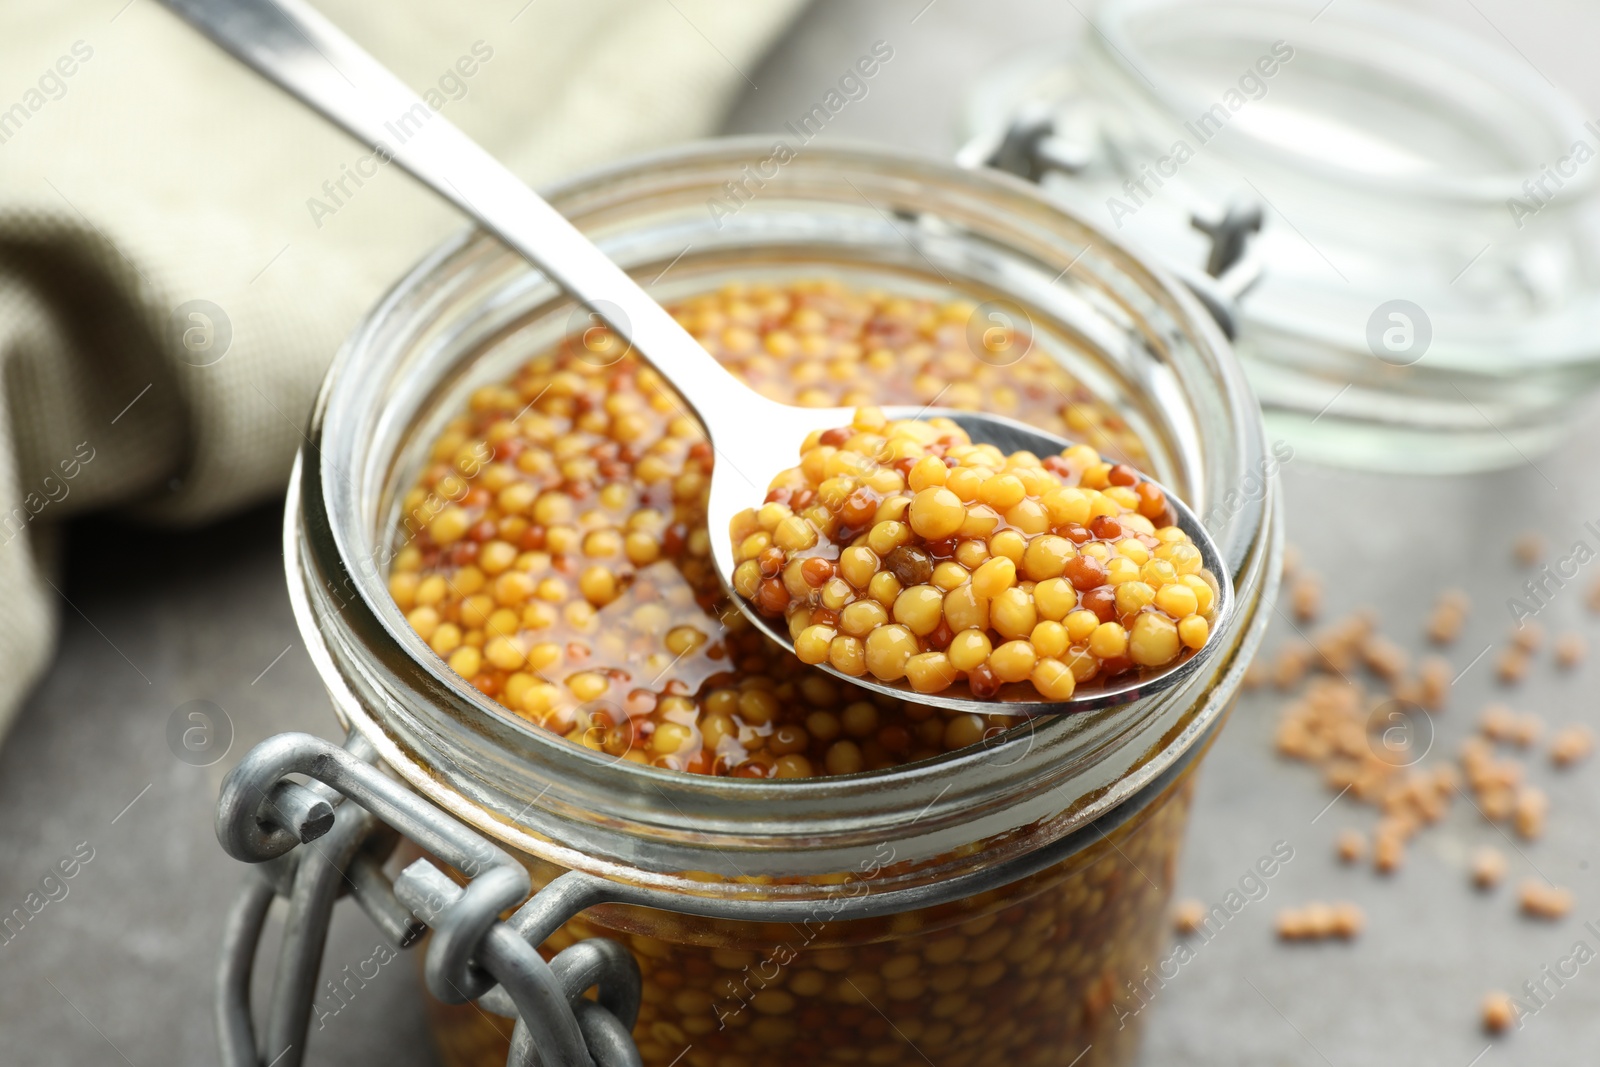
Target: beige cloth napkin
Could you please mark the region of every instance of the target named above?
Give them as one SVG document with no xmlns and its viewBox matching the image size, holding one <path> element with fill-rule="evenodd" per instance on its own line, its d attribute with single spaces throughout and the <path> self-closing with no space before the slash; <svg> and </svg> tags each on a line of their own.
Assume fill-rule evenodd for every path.
<svg viewBox="0 0 1600 1067">
<path fill-rule="evenodd" d="M 464 222 L 440 201 L 235 63 L 151 0 L 102 0 L 91 3 L 16 3 L 0 19 L 0 476 L 0 735 L 48 659 L 57 616 L 68 607 L 51 566 L 53 527 L 86 511 L 118 507 L 174 524 L 205 521 L 281 491 L 320 377 L 332 353 L 363 312 L 424 252 Z M 602 160 L 712 131 L 753 65 L 804 0 L 316 0 L 319 8 L 459 125 L 535 183 Z"/>
</svg>

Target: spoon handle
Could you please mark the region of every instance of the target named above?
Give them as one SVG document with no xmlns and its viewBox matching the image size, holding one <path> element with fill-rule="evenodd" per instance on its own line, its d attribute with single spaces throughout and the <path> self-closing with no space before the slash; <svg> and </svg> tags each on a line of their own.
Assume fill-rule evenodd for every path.
<svg viewBox="0 0 1600 1067">
<path fill-rule="evenodd" d="M 773 404 L 735 379 L 641 287 L 555 209 L 478 144 L 421 100 L 414 92 L 328 20 L 299 0 L 160 0 L 168 8 L 274 84 L 392 160 L 540 268 L 568 294 L 598 314 L 655 366 L 691 405 L 711 435 L 726 447 L 740 434 L 760 429 L 759 413 Z"/>
</svg>

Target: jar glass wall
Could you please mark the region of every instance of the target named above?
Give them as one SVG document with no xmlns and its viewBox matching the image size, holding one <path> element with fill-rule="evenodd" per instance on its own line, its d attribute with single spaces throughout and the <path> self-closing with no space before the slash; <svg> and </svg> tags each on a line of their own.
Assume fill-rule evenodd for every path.
<svg viewBox="0 0 1600 1067">
<path fill-rule="evenodd" d="M 551 192 L 552 202 L 665 301 L 714 289 L 732 280 L 832 277 L 861 288 L 1006 301 L 1028 319 L 1032 337 L 1144 442 L 1146 468 L 1206 516 L 1239 597 L 1209 668 L 1185 685 L 1128 706 L 1027 724 L 992 742 L 890 770 L 787 782 L 710 778 L 612 760 L 507 714 L 454 674 L 412 630 L 384 587 L 399 497 L 415 476 L 429 442 L 478 386 L 507 379 L 519 364 L 569 333 L 573 308 L 535 270 L 484 236 L 467 234 L 430 257 L 389 295 L 341 352 L 322 392 L 292 490 L 285 536 L 295 610 L 342 720 L 369 738 L 391 768 L 435 803 L 523 854 L 535 868 L 580 870 L 654 893 L 656 927 L 602 911 L 590 917 L 597 927 L 624 927 L 643 956 L 704 937 L 750 938 L 723 924 L 788 922 L 843 901 L 831 922 L 869 924 L 836 934 L 850 944 L 889 944 L 936 913 L 947 926 L 984 907 L 1014 908 L 1065 893 L 1057 911 L 1085 908 L 1110 860 L 1091 848 L 1110 833 L 1147 852 L 1151 884 L 1096 900 L 1119 924 L 1104 946 L 1075 926 L 1049 967 L 1109 956 L 1149 962 L 1185 805 L 1161 800 L 1223 716 L 1266 621 L 1281 537 L 1274 512 L 1272 471 L 1253 398 L 1221 335 L 1192 298 L 1104 233 L 1066 214 L 1023 184 L 919 159 L 848 148 L 779 153 L 770 141 L 733 141 L 686 148 L 587 177 Z M 658 1041 L 648 1025 L 677 1024 L 661 983 L 638 1038 Z M 1083 977 L 1070 968 L 1045 978 L 1071 985 Z M 938 997 L 907 999 L 930 1012 Z"/>
<path fill-rule="evenodd" d="M 694 1067 L 797 1067 L 825 1063 L 978 1065 L 983 1064 L 1102 1067 L 1132 1062 L 1142 1011 L 1157 992 L 1151 978 L 1168 930 L 1165 920 L 1193 790 L 1193 763 L 1138 804 L 1135 815 L 1043 871 L 992 891 L 928 908 L 867 920 L 831 920 L 824 909 L 808 922 L 778 924 L 696 918 L 639 909 L 599 908 L 569 921 L 543 948 L 550 955 L 588 936 L 620 938 L 644 970 L 643 1005 L 634 1033 L 644 1064 L 665 1067 L 680 1061 Z M 509 1048 L 509 1029 L 470 1006 L 430 1003 L 431 1021 L 446 1067 L 499 1067 Z"/>
</svg>

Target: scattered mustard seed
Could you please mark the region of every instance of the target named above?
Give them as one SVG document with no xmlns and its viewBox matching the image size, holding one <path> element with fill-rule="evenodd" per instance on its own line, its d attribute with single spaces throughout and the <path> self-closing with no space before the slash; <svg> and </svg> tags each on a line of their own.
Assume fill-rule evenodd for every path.
<svg viewBox="0 0 1600 1067">
<path fill-rule="evenodd" d="M 1506 705 L 1498 703 L 1492 703 L 1485 706 L 1480 715 L 1479 729 L 1483 736 L 1494 741 L 1508 741 L 1514 733 L 1516 724 L 1516 713 Z"/>
<path fill-rule="evenodd" d="M 1353 903 L 1342 902 L 1334 905 L 1334 935 L 1344 939 L 1350 939 L 1358 935 L 1365 927 L 1365 915 L 1361 908 Z"/>
<path fill-rule="evenodd" d="M 1535 786 L 1525 785 L 1516 790 L 1513 814 L 1514 826 L 1519 836 L 1528 841 L 1543 835 L 1545 821 L 1549 807 L 1549 800 L 1544 791 Z"/>
<path fill-rule="evenodd" d="M 1276 931 L 1280 939 L 1288 941 L 1303 939 L 1308 936 L 1309 931 L 1302 912 L 1298 909 L 1283 909 L 1278 912 L 1275 921 Z"/>
<path fill-rule="evenodd" d="M 1480 730 L 1483 736 L 1493 741 L 1510 744 L 1525 748 L 1534 743 L 1543 732 L 1544 724 L 1542 718 L 1532 712 L 1518 713 L 1503 704 L 1493 703 L 1485 706 L 1480 721 Z"/>
<path fill-rule="evenodd" d="M 1404 858 L 1405 839 L 1400 833 L 1381 832 L 1375 837 L 1374 854 L 1374 864 L 1377 871 L 1384 874 L 1394 873 L 1403 864 Z"/>
<path fill-rule="evenodd" d="M 1311 647 L 1303 642 L 1295 641 L 1286 644 L 1279 650 L 1273 667 L 1273 682 L 1281 690 L 1292 689 L 1303 680 L 1311 666 L 1313 653 Z"/>
<path fill-rule="evenodd" d="M 1174 909 L 1174 927 L 1179 936 L 1190 936 L 1199 930 L 1207 915 L 1205 905 L 1198 900 L 1186 899 L 1178 903 Z"/>
<path fill-rule="evenodd" d="M 1393 682 L 1404 674 L 1409 664 L 1409 655 L 1397 644 L 1388 638 L 1376 634 L 1367 638 L 1362 647 L 1363 659 L 1369 669 L 1383 679 Z"/>
<path fill-rule="evenodd" d="M 1526 621 L 1511 630 L 1510 639 L 1514 646 L 1530 653 L 1536 652 L 1542 647 L 1545 635 L 1543 627 L 1535 621 Z"/>
<path fill-rule="evenodd" d="M 1437 644 L 1449 644 L 1456 640 L 1465 624 L 1466 610 L 1444 603 L 1439 603 L 1430 614 L 1426 629 L 1428 639 Z"/>
<path fill-rule="evenodd" d="M 1430 711 L 1440 711 L 1445 708 L 1453 681 L 1450 663 L 1441 656 L 1428 656 L 1423 659 L 1420 665 L 1418 674 L 1419 698 L 1417 702 Z"/>
<path fill-rule="evenodd" d="M 1448 643 L 1455 640 L 1462 628 L 1470 611 L 1470 599 L 1464 591 L 1453 588 L 1442 591 L 1437 599 L 1429 619 L 1429 638 L 1438 643 Z"/>
<path fill-rule="evenodd" d="M 1586 640 L 1581 633 L 1567 632 L 1557 638 L 1554 648 L 1556 665 L 1564 669 L 1572 669 L 1579 665 L 1585 657 L 1587 646 Z"/>
<path fill-rule="evenodd" d="M 1557 767 L 1567 767 L 1583 760 L 1591 754 L 1595 746 L 1595 734 L 1590 728 L 1582 724 L 1572 724 L 1559 729 L 1553 738 L 1550 748 L 1550 759 Z"/>
<path fill-rule="evenodd" d="M 1332 938 L 1351 939 L 1358 935 L 1365 926 L 1364 912 L 1357 905 L 1347 902 L 1334 903 L 1312 902 L 1300 908 L 1287 908 L 1280 911 L 1276 919 L 1276 929 L 1280 939 L 1288 941 L 1314 941 Z"/>
<path fill-rule="evenodd" d="M 1569 914 L 1574 902 L 1572 891 L 1568 889 L 1546 884 L 1537 880 L 1530 879 L 1520 883 L 1518 895 L 1520 909 L 1525 916 L 1550 921 L 1558 920 Z"/>
<path fill-rule="evenodd" d="M 1294 613 L 1297 619 L 1302 622 L 1312 622 L 1321 614 L 1323 588 L 1321 578 L 1317 575 L 1309 572 L 1295 580 L 1291 590 L 1291 600 Z"/>
<path fill-rule="evenodd" d="M 1376 630 L 1377 618 L 1372 611 L 1363 609 L 1321 628 L 1313 639 L 1314 646 L 1324 661 L 1340 674 L 1355 671 L 1360 662 L 1367 639 Z"/>
<path fill-rule="evenodd" d="M 1493 990 L 1484 997 L 1481 1010 L 1484 1030 L 1492 1034 L 1499 1034 L 1505 1031 L 1516 1021 L 1517 1009 L 1514 1000 L 1503 992 Z"/>
<path fill-rule="evenodd" d="M 1470 866 L 1471 876 L 1474 886 L 1481 890 L 1487 890 L 1496 887 L 1503 878 L 1507 870 L 1507 861 L 1503 853 L 1487 845 L 1474 850 Z"/>
<path fill-rule="evenodd" d="M 1503 650 L 1497 661 L 1497 676 L 1502 683 L 1509 685 L 1519 683 L 1527 674 L 1530 663 L 1529 653 L 1520 646 L 1514 645 Z"/>
</svg>

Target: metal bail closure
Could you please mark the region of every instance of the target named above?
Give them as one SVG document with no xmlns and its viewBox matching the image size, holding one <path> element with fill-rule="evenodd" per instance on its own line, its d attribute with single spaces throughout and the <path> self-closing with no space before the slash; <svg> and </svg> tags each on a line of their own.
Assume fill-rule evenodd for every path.
<svg viewBox="0 0 1600 1067">
<path fill-rule="evenodd" d="M 519 862 L 463 824 L 382 773 L 372 762 L 377 752 L 354 732 L 342 748 L 308 734 L 282 734 L 257 745 L 224 780 L 217 820 L 218 839 L 234 857 L 258 865 L 227 919 L 218 971 L 217 1022 L 224 1067 L 300 1067 L 316 1002 L 316 984 L 334 906 L 341 896 L 352 895 L 397 951 L 411 947 L 433 929 L 424 969 L 430 993 L 449 1003 L 475 1000 L 483 1010 L 516 1020 L 507 1067 L 638 1067 L 641 1061 L 631 1036 L 642 996 L 641 971 L 631 953 L 619 942 L 598 937 L 572 945 L 547 962 L 536 947 L 564 922 L 598 900 L 587 880 L 563 875 L 529 899 L 529 874 Z M 250 978 L 268 910 L 278 896 L 288 900 L 288 912 L 264 1032 L 258 1037 L 250 1009 Z M 427 859 L 416 860 L 392 882 L 382 869 L 402 834 L 468 878 L 463 887 Z M 311 780 L 303 786 L 284 776 L 297 773 Z M 500 915 L 521 903 L 509 922 Z"/>
<path fill-rule="evenodd" d="M 1212 245 L 1203 271 L 1185 263 L 1163 260 L 1162 265 L 1179 279 L 1199 299 L 1230 341 L 1237 338 L 1237 302 L 1261 280 L 1263 264 L 1249 249 L 1251 238 L 1263 225 L 1263 206 L 1254 200 L 1233 202 L 1213 213 L 1192 215 L 1191 225 L 1211 238 Z M 1048 174 L 1077 175 L 1095 160 L 1096 148 L 1058 132 L 1055 109 L 1043 100 L 1031 100 L 1017 107 L 1009 123 L 998 131 L 973 138 L 956 153 L 956 164 L 968 168 L 991 167 L 1039 184 Z"/>
</svg>

